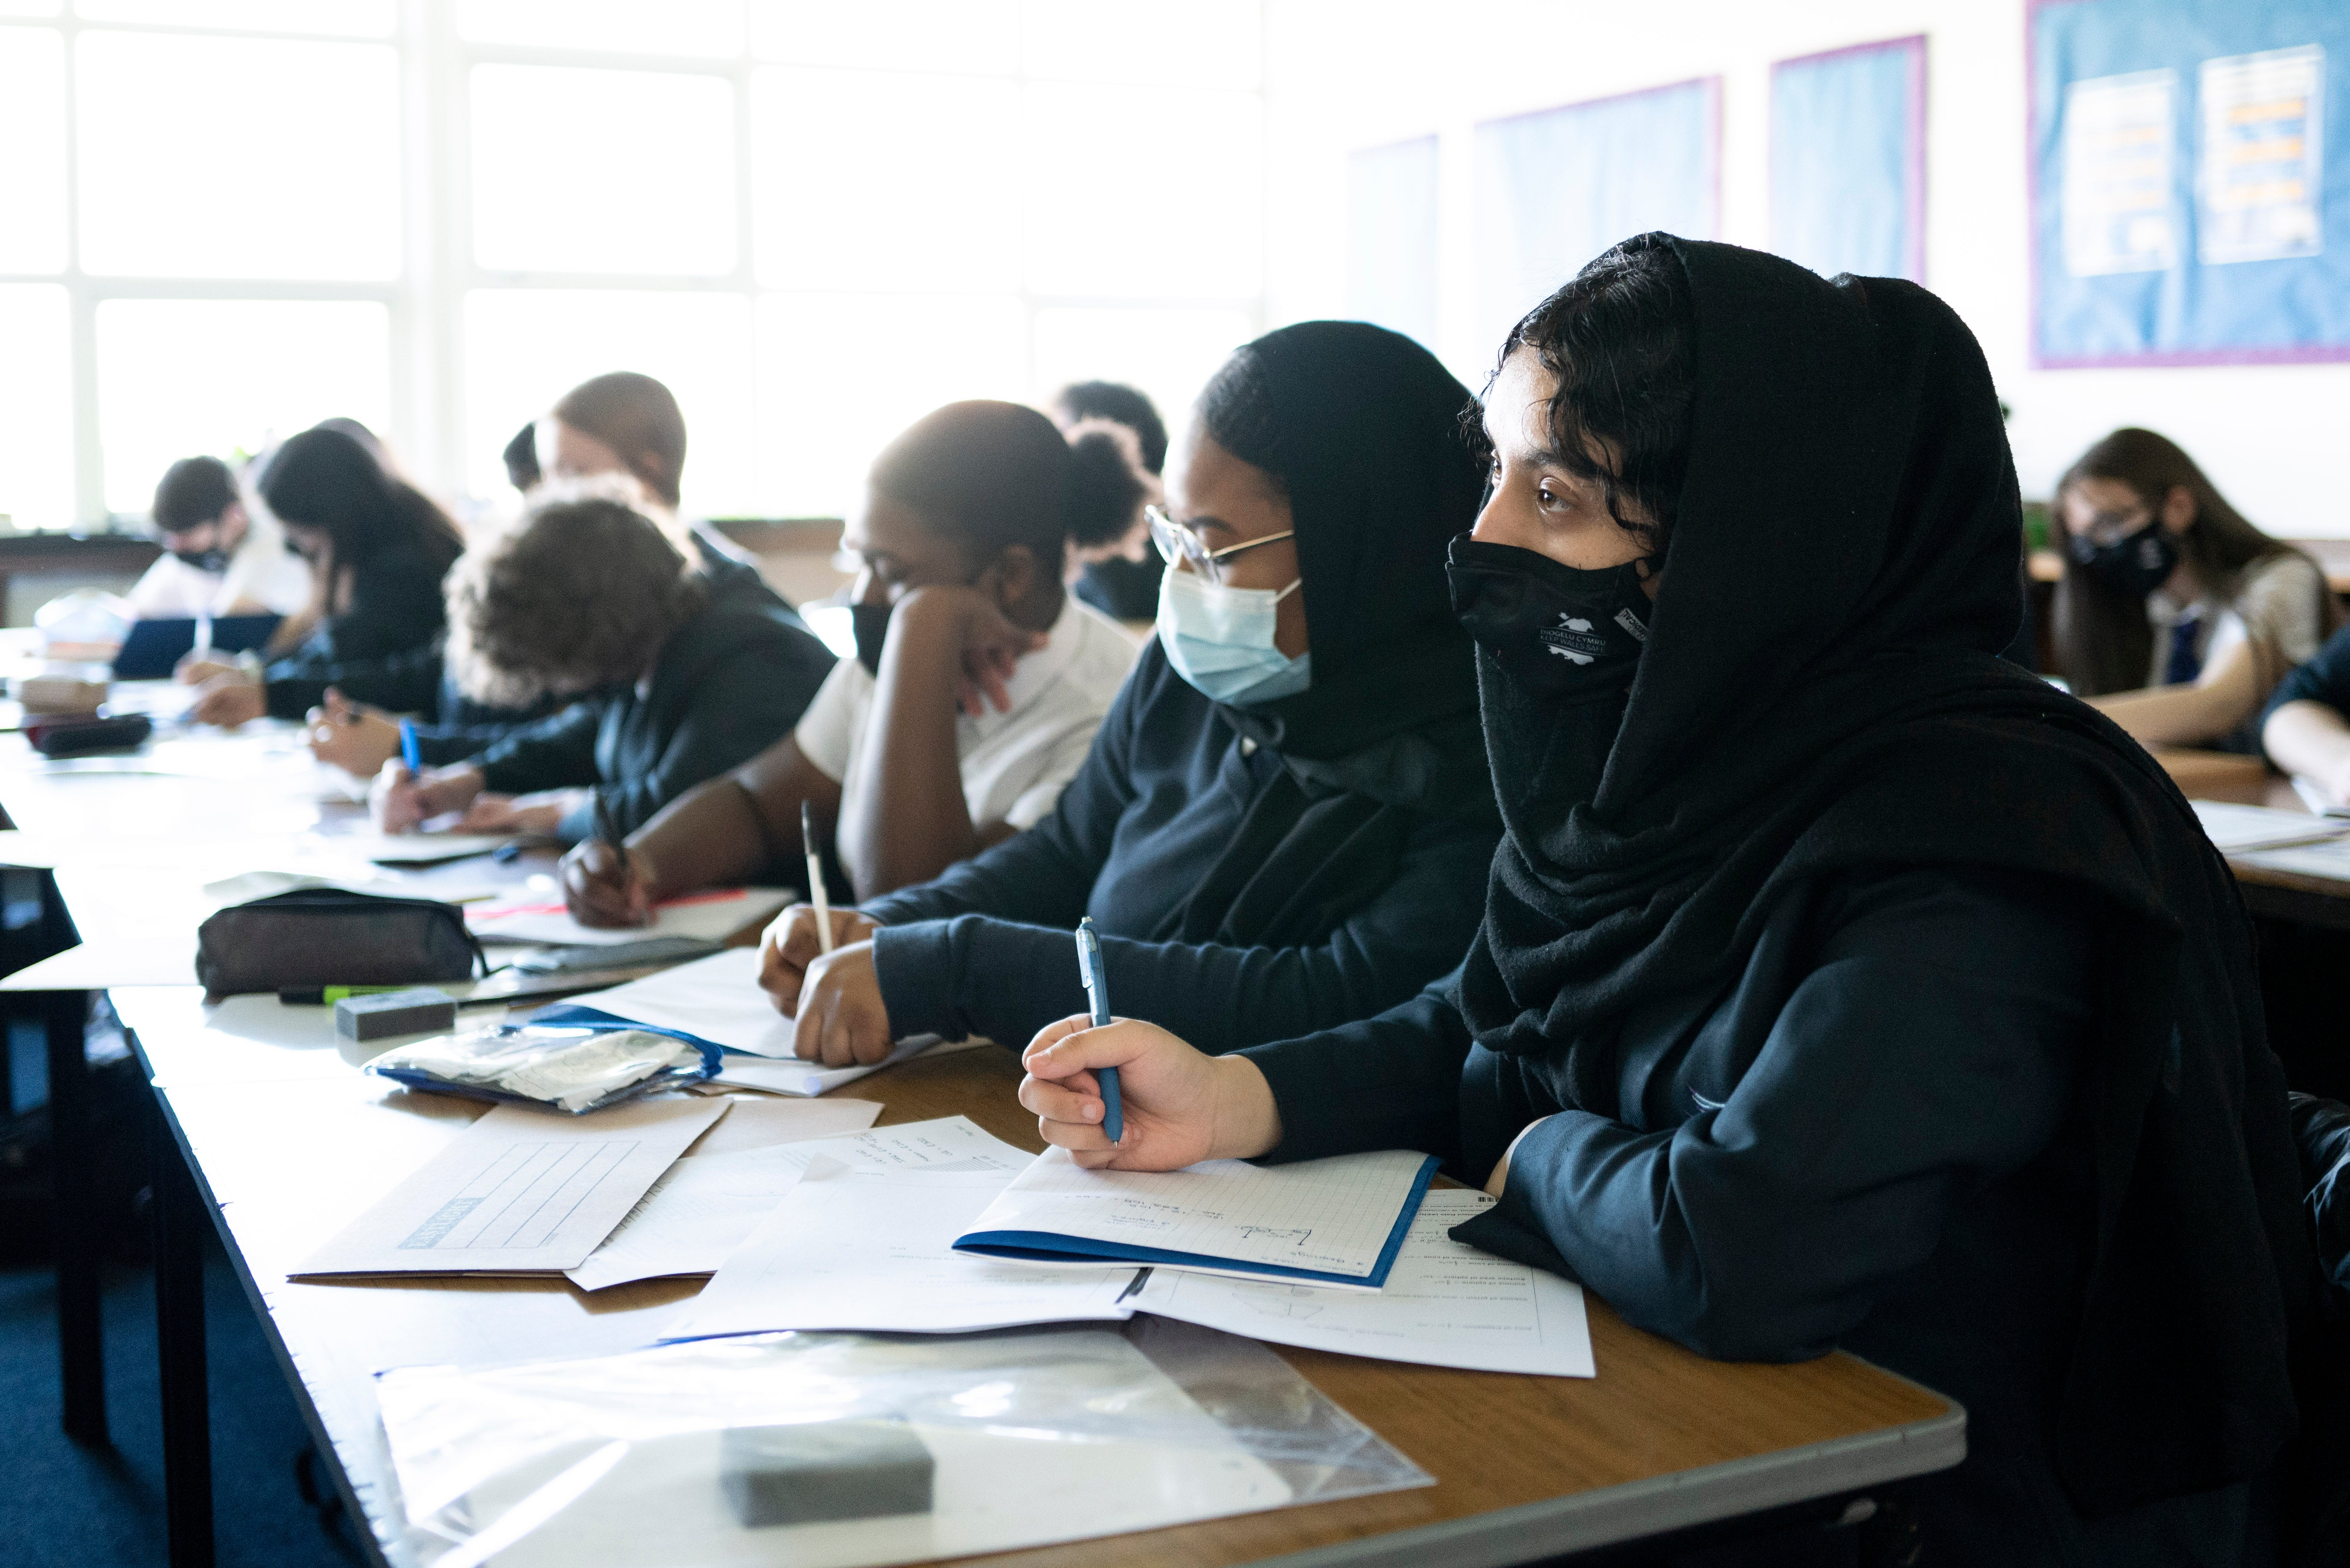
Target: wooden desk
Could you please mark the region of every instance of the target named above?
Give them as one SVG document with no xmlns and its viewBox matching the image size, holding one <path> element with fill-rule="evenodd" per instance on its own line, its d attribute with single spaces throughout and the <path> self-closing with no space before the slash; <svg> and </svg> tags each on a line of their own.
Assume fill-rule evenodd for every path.
<svg viewBox="0 0 2350 1568">
<path fill-rule="evenodd" d="M 201 1226 L 217 1228 L 354 1518 L 366 1520 L 374 1558 L 398 1563 L 400 1518 L 369 1376 L 384 1365 L 596 1354 L 643 1344 L 699 1284 L 660 1281 L 585 1295 L 564 1282 L 484 1280 L 426 1284 L 291 1284 L 284 1271 L 458 1133 L 482 1108 L 471 1102 L 404 1091 L 361 1075 L 334 1045 L 327 1011 L 292 1010 L 265 1028 L 219 1028 L 192 985 L 112 992 L 159 1099 L 157 1282 L 167 1498 L 175 1566 L 210 1563 L 211 1504 L 201 1284 Z M 1930 1392 L 1843 1355 L 1790 1367 L 1712 1363 L 1629 1327 L 1595 1299 L 1589 1310 L 1599 1376 L 1593 1381 L 1493 1376 L 1284 1350 L 1299 1371 L 1439 1479 L 1434 1489 L 1289 1510 L 1015 1555 L 1038 1568 L 1120 1557 L 1207 1566 L 1296 1556 L 1299 1562 L 1493 1564 L 1555 1554 L 1840 1495 L 1956 1464 L 1964 1455 L 1964 1412 Z M 26 829 L 101 834 L 124 817 L 197 832 L 275 834 L 332 828 L 342 811 L 275 777 L 221 782 L 137 776 L 66 781 L 32 763 L 16 739 L 0 736 L 0 797 Z M 1008 1054 L 986 1049 L 925 1060 L 873 1075 L 843 1093 L 882 1101 L 888 1124 L 961 1112 L 1021 1147 L 1040 1147 L 1013 1096 L 1015 1075 Z M 56 912 L 65 932 L 101 940 L 100 923 L 125 919 L 137 880 L 95 873 L 66 877 Z M 52 1072 L 79 1071 L 81 992 L 61 989 L 23 995 L 52 1020 Z M 96 1303 L 92 1291 L 79 1397 L 96 1396 Z M 72 1199 L 63 1158 L 59 1198 Z"/>
<path fill-rule="evenodd" d="M 1936 1395 L 1843 1355 L 1790 1367 L 1711 1363 L 1631 1327 L 1591 1301 L 1596 1380 L 1496 1376 L 1281 1349 L 1301 1373 L 1439 1479 L 1433 1489 L 1210 1521 L 1120 1541 L 1113 1550 L 1139 1561 L 1233 1564 L 1313 1551 L 1317 1562 L 1514 1563 L 1849 1490 L 1947 1466 L 1963 1456 L 1963 1414 Z M 353 1517 L 368 1520 L 385 1560 L 397 1563 L 398 1502 L 369 1374 L 384 1366 L 610 1353 L 647 1342 L 700 1287 L 698 1281 L 655 1282 L 585 1294 L 559 1282 L 486 1280 L 420 1285 L 291 1283 L 283 1273 L 469 1123 L 483 1107 L 332 1070 L 332 1047 L 287 1045 L 276 1064 L 246 1040 L 225 1057 L 203 1027 L 193 993 L 150 992 L 125 998 L 126 1019 L 256 1308 L 263 1315 L 325 1450 L 335 1454 Z M 959 1113 L 1027 1149 L 1042 1147 L 1013 1096 L 1018 1076 L 1010 1054 L 991 1047 L 914 1062 L 847 1086 L 844 1096 L 881 1100 L 885 1125 Z M 1091 1541 L 989 1560 L 1045 1565 L 1098 1562 L 1106 1548 Z"/>
</svg>

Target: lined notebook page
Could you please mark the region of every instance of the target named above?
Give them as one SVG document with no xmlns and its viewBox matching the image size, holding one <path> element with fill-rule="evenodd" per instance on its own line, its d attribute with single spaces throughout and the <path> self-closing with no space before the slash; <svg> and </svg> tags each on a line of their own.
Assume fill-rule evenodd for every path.
<svg viewBox="0 0 2350 1568">
<path fill-rule="evenodd" d="M 1037 1158 L 972 1225 L 972 1232 L 1034 1231 L 1255 1264 L 1362 1276 L 1372 1272 L 1428 1158 L 1411 1151 L 1381 1151 L 1266 1168 L 1235 1160 L 1207 1161 L 1176 1172 L 1150 1173 L 1084 1169 L 1056 1147 Z"/>
</svg>

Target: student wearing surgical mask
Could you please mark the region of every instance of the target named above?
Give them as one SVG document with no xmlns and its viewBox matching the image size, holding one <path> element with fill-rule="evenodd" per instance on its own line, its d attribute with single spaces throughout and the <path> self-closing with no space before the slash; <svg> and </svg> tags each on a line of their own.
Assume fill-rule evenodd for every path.
<svg viewBox="0 0 2350 1568">
<path fill-rule="evenodd" d="M 1362 323 L 1306 322 L 1245 345 L 1211 379 L 1169 465 L 1158 535 L 1168 553 L 1156 636 L 1145 648 L 1076 775 L 1042 822 L 929 882 L 832 914 L 835 950 L 822 955 L 810 909 L 787 910 L 765 934 L 760 982 L 795 1022 L 798 1054 L 833 1064 L 879 1060 L 894 1040 L 926 1033 L 1017 1043 L 1066 1009 L 1077 992 L 1069 929 L 1090 916 L 1119 1010 L 1184 1020 L 1191 1038 L 1220 1051 L 1376 1013 L 1451 967 L 1473 933 L 1498 821 L 1477 737 L 1472 649 L 1445 600 L 1444 544 L 1472 519 L 1482 479 L 1458 426 L 1469 393 L 1428 351 L 1399 336 Z"/>
<path fill-rule="evenodd" d="M 972 400 L 941 407 L 899 435 L 873 463 L 865 503 L 842 538 L 862 566 L 853 587 L 858 657 L 837 661 L 792 732 L 739 768 L 690 790 L 626 839 L 626 853 L 597 840 L 580 844 L 564 861 L 565 893 L 577 918 L 597 927 L 642 925 L 661 898 L 699 888 L 762 879 L 802 880 L 806 852 L 838 864 L 856 897 L 870 898 L 929 877 L 1045 817 L 1075 774 L 1134 659 L 1134 641 L 1115 623 L 1068 597 L 1062 582 L 1066 550 L 1119 534 L 1142 494 L 1142 480 L 1106 434 L 1069 443 L 1039 411 L 1009 402 Z M 803 805 L 819 836 L 812 847 L 800 841 Z"/>
<path fill-rule="evenodd" d="M 2277 1563 L 2282 1519 L 2326 1514 L 2278 1501 L 2292 1472 L 2340 1490 L 2339 1413 L 2323 1404 L 2324 1340 L 2282 1074 L 2264 1038 L 2250 928 L 2230 874 L 2158 765 L 2109 720 L 2000 657 L 2021 615 L 2019 495 L 1988 368 L 1968 328 L 1940 300 L 1905 280 L 1822 276 L 1764 254 L 1652 234 L 1604 254 L 1512 330 L 1484 401 L 1493 496 L 1449 562 L 1454 606 L 1477 645 L 1484 741 L 1507 834 L 1479 888 L 1484 914 L 1460 971 L 1380 1017 L 1225 1054 L 1119 994 L 1113 1023 L 1064 1017 L 1028 1044 L 1021 1099 L 1078 1166 L 1160 1171 L 1214 1158 L 1285 1161 L 1401 1147 L 1436 1154 L 1499 1199 L 1453 1238 L 1581 1282 L 1629 1322 L 1714 1358 L 1788 1363 L 1841 1348 L 1924 1383 L 1966 1408 L 1965 1462 L 1891 1490 L 1921 1563 L 2088 1568 Z M 1706 1550 L 1707 1563 L 1853 1563 L 1854 1539 L 1814 1528 Z M 1096 1069 L 1118 1069 L 1124 1137 L 1108 1140 Z"/>
<path fill-rule="evenodd" d="M 2065 570 L 2054 597 L 2054 630 L 2058 669 L 2074 689 L 2145 744 L 2253 750 L 2251 722 L 2284 673 L 2310 659 L 2343 617 L 2320 569 L 2307 555 L 2262 533 L 2230 504 L 2184 450 L 2153 431 L 2125 427 L 2092 445 L 2060 480 L 2054 511 Z"/>
</svg>

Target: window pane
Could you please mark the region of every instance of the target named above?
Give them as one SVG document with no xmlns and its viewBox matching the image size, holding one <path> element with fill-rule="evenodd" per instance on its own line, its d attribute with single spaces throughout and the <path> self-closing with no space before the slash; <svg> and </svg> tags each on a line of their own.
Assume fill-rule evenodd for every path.
<svg viewBox="0 0 2350 1568">
<path fill-rule="evenodd" d="M 1016 65 L 1019 20 L 1016 0 L 901 0 L 895 5 L 842 4 L 840 0 L 749 0 L 753 48 L 760 57 L 804 64 L 1008 75 Z"/>
<path fill-rule="evenodd" d="M 768 68 L 756 72 L 754 88 L 755 244 L 762 283 L 799 288 L 1007 291 L 1018 287 L 1017 94 L 1012 82 L 972 78 Z"/>
<path fill-rule="evenodd" d="M 1027 383 L 1024 313 L 1018 300 L 999 296 L 763 296 L 758 306 L 760 487 L 764 507 L 776 514 L 845 514 L 861 497 L 866 473 L 881 447 L 920 415 L 945 402 L 970 398 L 1022 399 Z"/>
<path fill-rule="evenodd" d="M 1254 94 L 1033 84 L 1024 89 L 1026 151 L 1017 162 L 1029 187 L 1025 203 L 1028 286 L 1038 293 L 1124 297 L 1243 297 L 1259 290 L 1261 239 L 1261 109 Z"/>
<path fill-rule="evenodd" d="M 49 30 L 0 28 L 0 272 L 55 272 L 66 267 L 66 227 L 64 55 L 60 35 Z"/>
<path fill-rule="evenodd" d="M 45 17 L 57 16 L 61 8 L 61 0 L 0 0 L 0 16 L 14 17 Z"/>
<path fill-rule="evenodd" d="M 143 513 L 164 467 L 183 455 L 258 451 L 270 441 L 331 416 L 348 416 L 382 433 L 390 427 L 389 312 L 381 304 L 361 301 L 115 300 L 97 306 L 96 328 L 100 435 L 104 451 L 107 505 L 115 512 Z"/>
<path fill-rule="evenodd" d="M 0 377 L 0 514 L 20 529 L 59 527 L 75 521 L 73 485 L 72 376 L 68 297 L 63 286 L 46 285 L 0 286 L 0 344 L 5 344 L 9 373 Z"/>
<path fill-rule="evenodd" d="M 1101 379 L 1134 385 L 1153 399 L 1171 433 L 1178 431 L 1202 386 L 1232 349 L 1256 335 L 1252 318 L 1241 310 L 1040 309 L 1036 317 L 1033 400 L 1042 404 L 1062 387 L 1078 380 Z"/>
<path fill-rule="evenodd" d="M 736 201 L 733 88 L 721 77 L 487 64 L 471 73 L 474 245 L 478 265 L 497 270 L 719 275 L 735 266 Z"/>
<path fill-rule="evenodd" d="M 1262 47 L 1258 0 L 1122 0 L 1112 5 L 1097 0 L 1023 0 L 1024 67 L 1029 74 L 1084 81 L 1139 81 L 1205 87 L 1255 88 L 1259 83 Z"/>
<path fill-rule="evenodd" d="M 79 0 L 76 13 L 85 20 L 147 23 L 185 27 L 378 36 L 391 33 L 396 15 L 396 0 Z"/>
<path fill-rule="evenodd" d="M 654 6 L 639 0 L 460 0 L 457 28 L 463 38 L 478 42 L 681 56 L 733 55 L 743 47 L 742 0 L 665 0 Z"/>
<path fill-rule="evenodd" d="M 464 312 L 466 441 L 469 489 L 482 497 L 509 494 L 499 453 L 521 426 L 539 416 L 569 388 L 596 375 L 624 369 L 651 375 L 665 383 L 679 400 L 690 434 L 688 461 L 681 477 L 685 509 L 696 514 L 729 514 L 752 509 L 752 431 L 751 310 L 743 296 L 714 293 L 536 289 L 475 291 L 467 296 Z"/>
<path fill-rule="evenodd" d="M 396 55 L 390 47 L 93 32 L 78 42 L 82 266 L 96 274 L 390 280 L 400 265 L 400 107 Z"/>
</svg>

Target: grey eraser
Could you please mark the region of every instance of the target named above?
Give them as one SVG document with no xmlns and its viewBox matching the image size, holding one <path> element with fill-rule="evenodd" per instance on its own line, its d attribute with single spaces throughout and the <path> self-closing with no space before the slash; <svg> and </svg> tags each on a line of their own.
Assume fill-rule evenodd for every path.
<svg viewBox="0 0 2350 1568">
<path fill-rule="evenodd" d="M 338 1035 L 361 1042 L 398 1035 L 450 1031 L 455 1027 L 457 1003 L 448 993 L 433 988 L 415 988 L 401 991 L 347 997 L 335 1003 L 335 1024 Z"/>
<path fill-rule="evenodd" d="M 721 1485 L 738 1521 L 746 1529 L 931 1512 L 935 1461 L 919 1436 L 900 1418 L 832 1420 L 796 1425 L 729 1428 L 722 1434 Z"/>
</svg>

